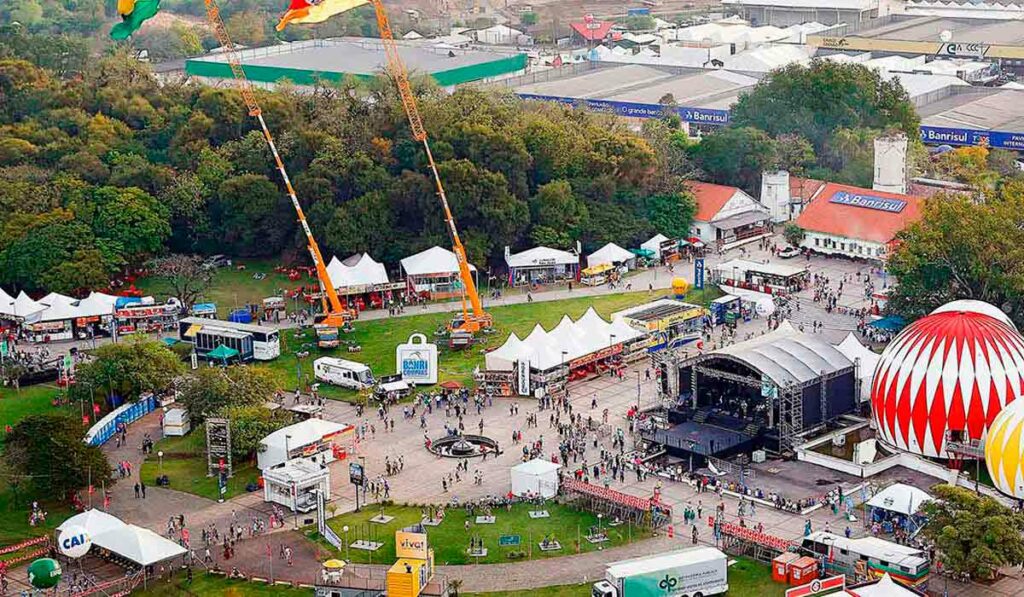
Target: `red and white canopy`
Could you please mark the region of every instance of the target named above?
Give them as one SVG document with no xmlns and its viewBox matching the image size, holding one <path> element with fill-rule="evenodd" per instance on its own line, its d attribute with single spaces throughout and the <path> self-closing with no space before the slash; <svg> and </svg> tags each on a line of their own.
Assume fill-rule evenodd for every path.
<svg viewBox="0 0 1024 597">
<path fill-rule="evenodd" d="M 957 301 L 955 310 L 943 307 L 916 321 L 901 332 L 884 351 L 875 370 L 871 391 L 872 410 L 880 438 L 890 445 L 917 454 L 932 457 L 948 457 L 945 447 L 946 430 L 965 431 L 971 439 L 981 439 L 995 417 L 1005 405 L 1019 397 L 1024 389 L 1024 339 L 1006 318 L 992 316 L 999 311 L 990 305 L 976 301 Z"/>
</svg>

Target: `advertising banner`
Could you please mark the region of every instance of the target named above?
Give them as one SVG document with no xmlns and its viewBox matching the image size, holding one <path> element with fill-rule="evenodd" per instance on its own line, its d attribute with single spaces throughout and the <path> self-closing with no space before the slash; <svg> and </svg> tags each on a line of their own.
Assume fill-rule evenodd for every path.
<svg viewBox="0 0 1024 597">
<path fill-rule="evenodd" d="M 412 531 L 396 531 L 395 537 L 396 543 L 396 558 L 405 558 L 427 560 L 427 537 L 426 533 L 413 532 Z"/>
<path fill-rule="evenodd" d="M 522 396 L 526 396 L 530 395 L 530 361 L 527 359 L 520 359 L 517 363 L 517 374 L 516 378 L 517 382 L 517 393 Z"/>
<path fill-rule="evenodd" d="M 724 110 L 690 107 L 683 107 L 641 103 L 572 98 L 568 97 L 528 94 L 516 94 L 523 99 L 545 101 L 553 101 L 570 105 L 584 107 L 596 111 L 611 113 L 619 116 L 639 118 L 660 118 L 668 114 L 677 114 L 684 122 L 704 124 L 725 125 L 730 122 L 730 114 L 728 110 Z"/>
<path fill-rule="evenodd" d="M 436 384 L 438 377 L 438 350 L 435 344 L 428 343 L 425 335 L 416 333 L 410 336 L 407 343 L 398 345 L 396 349 L 396 366 L 404 381 L 414 384 Z"/>
<path fill-rule="evenodd" d="M 694 288 L 700 290 L 705 289 L 705 260 L 702 258 L 696 258 L 694 261 Z"/>
</svg>

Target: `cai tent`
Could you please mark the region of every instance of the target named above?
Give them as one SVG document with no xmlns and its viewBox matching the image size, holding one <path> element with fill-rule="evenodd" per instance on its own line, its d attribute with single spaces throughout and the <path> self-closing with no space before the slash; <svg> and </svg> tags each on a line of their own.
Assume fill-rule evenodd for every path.
<svg viewBox="0 0 1024 597">
<path fill-rule="evenodd" d="M 93 544 L 99 547 L 142 566 L 150 566 L 185 554 L 186 550 L 178 544 L 163 537 L 148 529 L 132 525 L 126 525 L 121 528 L 108 531 L 93 537 Z"/>
<path fill-rule="evenodd" d="M 557 494 L 559 483 L 558 472 L 560 465 L 538 458 L 513 467 L 510 471 L 511 481 L 511 491 L 515 496 L 539 495 L 545 498 L 552 498 Z"/>
</svg>

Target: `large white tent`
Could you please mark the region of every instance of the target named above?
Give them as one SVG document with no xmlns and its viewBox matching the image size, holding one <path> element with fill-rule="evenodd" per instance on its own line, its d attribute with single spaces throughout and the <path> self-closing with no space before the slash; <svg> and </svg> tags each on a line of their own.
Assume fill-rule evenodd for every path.
<svg viewBox="0 0 1024 597">
<path fill-rule="evenodd" d="M 327 266 L 327 271 L 335 288 L 341 288 L 379 284 L 385 284 L 389 282 L 385 266 L 381 263 L 376 261 L 366 253 L 352 255 L 344 260 L 339 260 L 335 255 Z"/>
<path fill-rule="evenodd" d="M 852 331 L 836 348 L 853 363 L 859 359 L 858 376 L 861 382 L 861 394 L 860 398 L 861 402 L 870 400 L 871 392 L 871 384 L 876 366 L 882 355 L 872 351 L 859 342 Z"/>
<path fill-rule="evenodd" d="M 664 235 L 659 233 L 650 239 L 641 244 L 640 248 L 654 252 L 656 258 L 661 258 L 661 243 L 670 239 Z"/>
<path fill-rule="evenodd" d="M 117 297 L 98 293 L 93 293 L 79 302 L 76 311 L 76 317 L 113 316 Z M 115 299 L 112 301 L 108 299 Z"/>
<path fill-rule="evenodd" d="M 148 529 L 132 525 L 126 525 L 121 528 L 108 531 L 93 537 L 93 544 L 134 562 L 142 566 L 149 566 L 185 554 L 186 549 Z"/>
<path fill-rule="evenodd" d="M 506 254 L 505 261 L 509 268 L 524 268 L 557 265 L 574 265 L 578 264 L 579 260 L 578 256 L 573 253 L 548 247 L 541 246 L 533 248 L 514 254 Z"/>
<path fill-rule="evenodd" d="M 545 498 L 554 497 L 557 493 L 559 485 L 558 471 L 561 467 L 559 465 L 543 459 L 538 458 L 519 464 L 510 469 L 511 491 L 515 496 L 539 495 Z"/>
<path fill-rule="evenodd" d="M 33 300 L 22 290 L 13 303 L 13 315 L 27 320 L 34 319 L 36 315 L 45 310 L 47 306 Z"/>
<path fill-rule="evenodd" d="M 314 446 L 311 456 L 318 457 L 322 454 L 328 463 L 335 459 L 330 446 L 335 438 L 352 427 L 316 418 L 312 418 L 278 430 L 268 435 L 260 441 L 257 453 L 258 469 L 268 469 L 286 462 L 290 459 L 288 454 L 307 447 Z"/>
<path fill-rule="evenodd" d="M 14 303 L 15 299 L 0 288 L 0 316 L 5 316 L 12 317 L 16 316 L 14 309 Z"/>
<path fill-rule="evenodd" d="M 78 526 L 84 528 L 90 537 L 95 537 L 110 531 L 121 530 L 127 526 L 125 523 L 116 517 L 105 512 L 94 508 L 85 511 L 75 515 L 65 520 L 62 524 L 57 527 L 58 532 L 74 526 Z"/>
<path fill-rule="evenodd" d="M 513 369 L 516 362 L 527 360 L 531 367 L 544 371 L 617 344 L 632 341 L 646 334 L 621 321 L 607 322 L 592 307 L 575 322 L 566 315 L 552 330 L 547 331 L 538 324 L 524 340 L 512 333 L 501 347 L 485 355 L 485 368 L 492 371 L 507 371 Z"/>
<path fill-rule="evenodd" d="M 588 256 L 588 266 L 593 267 L 597 265 L 608 264 L 618 265 L 627 264 L 636 258 L 634 254 L 629 251 L 613 243 L 607 243 L 607 244 Z"/>
<path fill-rule="evenodd" d="M 912 515 L 917 513 L 923 503 L 934 499 L 930 494 L 918 488 L 900 483 L 896 483 L 877 493 L 865 503 L 870 507 L 906 515 Z"/>
<path fill-rule="evenodd" d="M 454 252 L 438 246 L 434 246 L 429 249 L 405 258 L 400 261 L 403 271 L 409 276 L 421 276 L 457 274 L 459 270 L 458 260 Z M 472 272 L 477 270 L 471 263 L 469 267 Z"/>
</svg>

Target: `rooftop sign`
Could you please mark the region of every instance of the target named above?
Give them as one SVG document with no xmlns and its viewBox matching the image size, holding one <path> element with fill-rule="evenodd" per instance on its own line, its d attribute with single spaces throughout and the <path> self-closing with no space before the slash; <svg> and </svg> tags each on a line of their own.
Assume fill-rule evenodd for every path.
<svg viewBox="0 0 1024 597">
<path fill-rule="evenodd" d="M 836 191 L 829 200 L 832 203 L 847 205 L 888 212 L 893 213 L 901 213 L 906 206 L 907 202 L 902 200 L 864 194 L 857 194 L 844 191 Z"/>
</svg>

